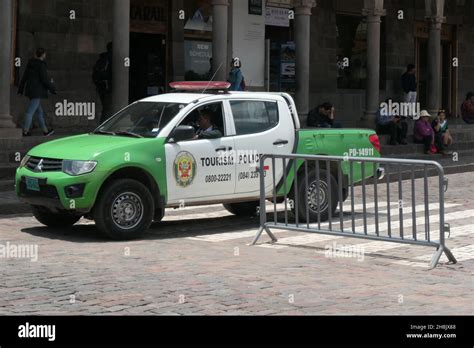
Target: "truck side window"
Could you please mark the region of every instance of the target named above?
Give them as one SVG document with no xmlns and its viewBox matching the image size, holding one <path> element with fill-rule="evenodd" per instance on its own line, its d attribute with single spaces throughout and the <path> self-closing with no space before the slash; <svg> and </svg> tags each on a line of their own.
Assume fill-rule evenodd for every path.
<svg viewBox="0 0 474 348">
<path fill-rule="evenodd" d="M 179 125 L 190 125 L 194 127 L 196 132 L 199 130 L 198 119 L 202 111 L 207 111 L 207 114 L 210 115 L 210 121 L 213 127 L 218 129 L 223 136 L 225 128 L 224 123 L 224 117 L 222 105 L 222 102 L 218 102 L 216 103 L 212 103 L 196 108 L 189 113 Z"/>
<path fill-rule="evenodd" d="M 242 135 L 262 132 L 275 127 L 278 123 L 279 118 L 278 111 L 278 106 L 276 102 L 256 101 L 230 101 L 232 111 L 237 135 Z"/>
</svg>

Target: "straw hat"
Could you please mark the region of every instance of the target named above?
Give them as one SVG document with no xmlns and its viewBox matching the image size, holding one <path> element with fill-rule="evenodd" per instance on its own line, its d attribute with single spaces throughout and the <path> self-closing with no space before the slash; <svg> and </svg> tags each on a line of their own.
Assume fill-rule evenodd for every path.
<svg viewBox="0 0 474 348">
<path fill-rule="evenodd" d="M 427 110 L 421 110 L 419 117 L 421 118 L 422 117 L 426 117 L 430 118 L 433 116 L 429 114 Z"/>
</svg>

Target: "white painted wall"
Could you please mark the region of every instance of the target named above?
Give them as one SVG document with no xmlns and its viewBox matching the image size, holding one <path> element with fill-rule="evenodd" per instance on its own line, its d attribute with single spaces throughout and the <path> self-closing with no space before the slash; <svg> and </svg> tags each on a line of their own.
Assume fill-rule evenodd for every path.
<svg viewBox="0 0 474 348">
<path fill-rule="evenodd" d="M 231 32 L 230 49 L 231 55 L 227 64 L 229 65 L 232 57 L 239 57 L 242 62 L 242 70 L 247 86 L 258 87 L 264 87 L 264 76 L 265 68 L 264 64 L 265 56 L 265 12 L 264 5 L 265 1 L 262 1 L 262 15 L 250 15 L 248 9 L 248 1 L 239 0 L 231 2 Z"/>
</svg>

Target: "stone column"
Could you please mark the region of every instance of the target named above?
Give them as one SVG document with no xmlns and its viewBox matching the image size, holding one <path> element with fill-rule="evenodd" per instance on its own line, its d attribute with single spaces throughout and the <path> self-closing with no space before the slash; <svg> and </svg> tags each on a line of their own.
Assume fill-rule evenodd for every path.
<svg viewBox="0 0 474 348">
<path fill-rule="evenodd" d="M 429 22 L 428 56 L 428 92 L 427 109 L 431 114 L 435 115 L 441 107 L 442 81 L 441 56 L 441 28 L 444 18 L 442 17 L 430 17 Z"/>
<path fill-rule="evenodd" d="M 295 63 L 296 77 L 296 91 L 295 100 L 296 106 L 300 120 L 304 125 L 309 111 L 309 92 L 310 70 L 310 21 L 312 8 L 316 6 L 316 2 L 313 0 L 295 0 L 293 1 L 295 12 L 295 21 L 294 25 L 295 31 L 296 61 Z"/>
<path fill-rule="evenodd" d="M 2 0 L 0 3 L 0 82 L 0 137 L 13 137 L 21 135 L 21 130 L 17 130 L 10 112 L 10 98 L 11 88 L 10 84 L 11 80 L 12 56 L 12 0 Z"/>
<path fill-rule="evenodd" d="M 379 91 L 380 85 L 380 49 L 381 27 L 381 16 L 385 16 L 385 11 L 383 8 L 383 0 L 365 0 L 365 6 L 362 13 L 366 16 L 367 30 L 367 62 L 366 103 L 362 122 L 365 127 L 371 128 L 375 127 L 375 116 L 380 104 L 380 95 Z"/>
<path fill-rule="evenodd" d="M 212 0 L 213 12 L 213 25 L 212 29 L 213 31 L 212 35 L 213 39 L 212 45 L 213 65 L 212 70 L 215 74 L 216 70 L 217 72 L 213 80 L 220 81 L 227 81 L 227 69 L 230 63 L 227 56 L 228 16 L 229 4 L 229 0 Z"/>
<path fill-rule="evenodd" d="M 184 80 L 185 72 L 184 59 L 185 55 L 184 48 L 184 21 L 179 18 L 178 14 L 183 8 L 183 0 L 175 0 L 171 2 L 172 12 L 172 17 L 171 21 L 172 29 L 172 63 L 173 75 L 170 81 L 180 81 Z"/>
<path fill-rule="evenodd" d="M 441 87 L 442 81 L 441 58 L 441 27 L 446 17 L 443 17 L 444 11 L 444 0 L 425 0 L 426 19 L 429 24 L 428 53 L 428 85 L 427 83 L 428 91 L 427 109 L 432 114 L 436 114 L 441 107 Z"/>
<path fill-rule="evenodd" d="M 130 56 L 129 51 L 130 23 L 130 0 L 113 0 L 113 27 L 112 31 L 113 37 L 112 80 L 112 113 L 116 112 L 127 105 L 128 105 L 129 95 L 129 67 L 127 66 L 127 60 Z M 136 64 L 139 62 L 134 62 L 128 61 L 131 64 Z"/>
</svg>

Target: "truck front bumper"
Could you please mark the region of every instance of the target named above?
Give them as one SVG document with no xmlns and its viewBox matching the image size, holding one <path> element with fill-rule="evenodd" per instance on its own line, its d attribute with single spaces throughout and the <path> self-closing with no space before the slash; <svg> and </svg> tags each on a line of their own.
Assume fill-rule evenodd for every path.
<svg viewBox="0 0 474 348">
<path fill-rule="evenodd" d="M 21 201 L 29 204 L 47 207 L 53 210 L 68 210 L 86 213 L 92 209 L 101 183 L 106 173 L 94 172 L 78 176 L 71 176 L 62 172 L 49 172 L 37 173 L 23 167 L 16 170 L 15 188 L 17 195 Z M 26 178 L 33 178 L 37 180 L 38 186 L 34 190 L 28 187 L 26 183 Z"/>
</svg>

